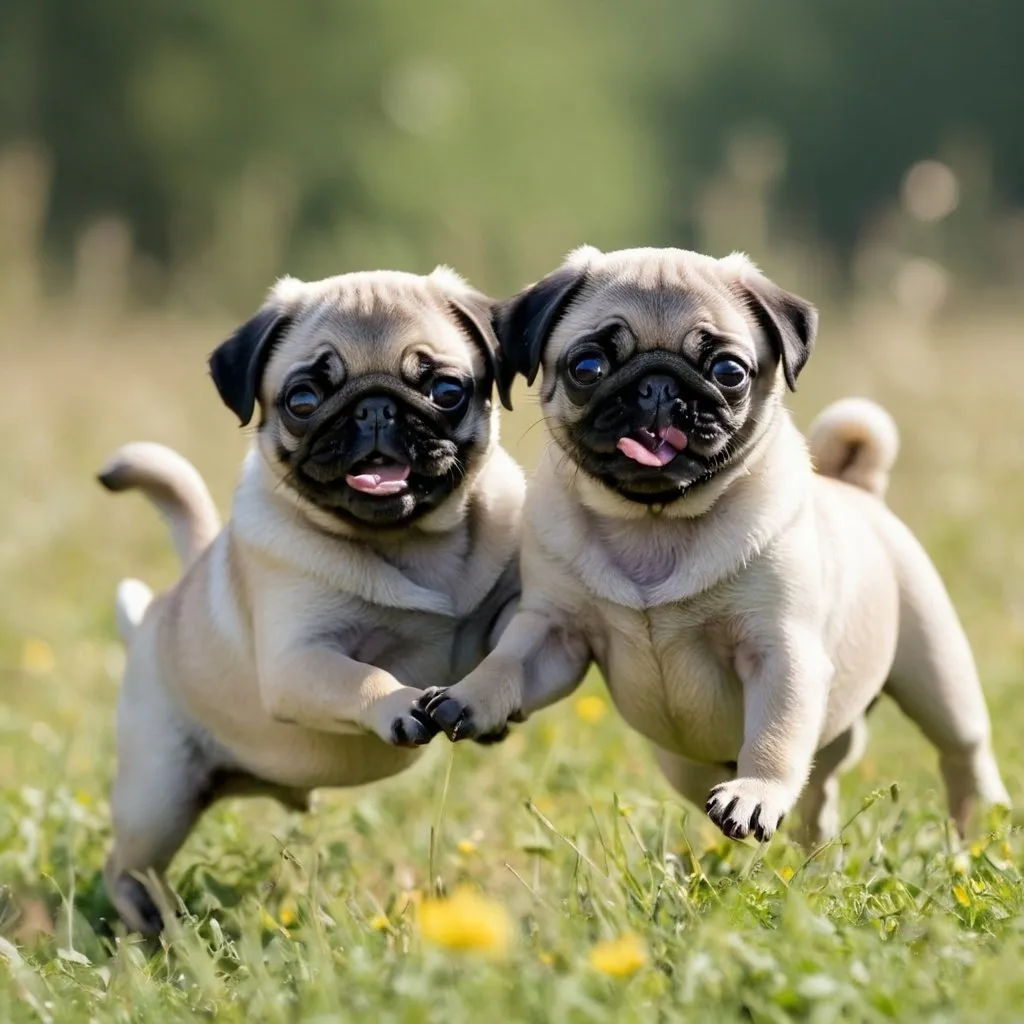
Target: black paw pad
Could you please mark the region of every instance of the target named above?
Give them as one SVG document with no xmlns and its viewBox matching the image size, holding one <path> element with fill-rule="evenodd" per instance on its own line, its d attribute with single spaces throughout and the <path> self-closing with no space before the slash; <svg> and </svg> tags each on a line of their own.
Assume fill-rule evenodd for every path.
<svg viewBox="0 0 1024 1024">
<path fill-rule="evenodd" d="M 408 715 L 397 718 L 392 722 L 391 735 L 393 745 L 404 747 L 415 747 L 427 744 L 438 731 L 438 727 L 423 710 L 415 706 L 410 709 Z"/>
<path fill-rule="evenodd" d="M 447 695 L 447 691 L 441 691 L 430 701 L 427 710 L 434 723 L 443 730 L 450 740 L 473 739 L 475 735 L 470 709 L 460 701 Z"/>
<path fill-rule="evenodd" d="M 426 713 L 431 702 L 439 695 L 445 692 L 445 687 L 434 686 L 423 690 L 419 697 L 417 697 L 413 703 L 413 709 Z"/>
</svg>

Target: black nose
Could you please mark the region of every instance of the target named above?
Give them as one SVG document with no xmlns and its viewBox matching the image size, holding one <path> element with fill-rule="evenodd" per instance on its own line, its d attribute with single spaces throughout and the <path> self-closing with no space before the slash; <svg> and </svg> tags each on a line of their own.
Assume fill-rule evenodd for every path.
<svg viewBox="0 0 1024 1024">
<path fill-rule="evenodd" d="M 660 374 L 653 374 L 645 377 L 640 380 L 638 387 L 639 404 L 642 409 L 652 411 L 662 406 L 667 405 L 679 397 L 679 386 L 675 379 L 669 376 Z"/>
<path fill-rule="evenodd" d="M 360 400 L 354 408 L 353 413 L 356 420 L 367 426 L 374 426 L 381 427 L 394 420 L 397 414 L 397 404 L 387 396 L 369 396 Z"/>
</svg>

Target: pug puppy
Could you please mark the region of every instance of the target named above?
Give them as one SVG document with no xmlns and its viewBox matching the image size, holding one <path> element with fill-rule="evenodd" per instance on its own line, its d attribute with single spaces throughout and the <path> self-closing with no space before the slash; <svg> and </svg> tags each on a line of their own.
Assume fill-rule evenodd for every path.
<svg viewBox="0 0 1024 1024">
<path fill-rule="evenodd" d="M 541 373 L 540 401 L 551 442 L 528 489 L 521 560 L 523 591 L 519 609 L 494 652 L 462 682 L 417 701 L 453 741 L 486 734 L 570 694 L 595 660 L 623 717 L 654 744 L 657 760 L 674 787 L 705 810 L 727 836 L 767 841 L 801 797 L 808 839 L 822 839 L 838 830 L 836 771 L 859 753 L 865 710 L 881 691 L 888 692 L 938 749 L 953 817 L 962 829 L 975 800 L 1009 802 L 991 748 L 989 718 L 968 642 L 937 572 L 918 542 L 881 500 L 898 441 L 890 417 L 870 402 L 833 406 L 814 427 L 819 473 L 783 402 L 811 354 L 818 322 L 814 307 L 770 282 L 743 254 L 720 259 L 674 249 L 637 249 L 606 254 L 586 246 L 571 254 L 564 266 L 497 309 L 496 330 L 510 368 L 531 382 Z"/>
<path fill-rule="evenodd" d="M 499 354 L 487 299 L 445 268 L 426 277 L 394 272 L 353 273 L 310 284 L 286 277 L 272 289 L 262 309 L 212 354 L 209 367 L 220 396 L 244 426 L 258 413 L 258 426 L 234 499 L 233 517 L 223 530 L 203 480 L 184 458 L 158 445 L 132 444 L 116 453 L 99 478 L 110 491 L 141 488 L 168 521 L 184 568 L 180 581 L 156 599 L 138 580 L 121 583 L 116 612 L 129 655 L 118 710 L 118 768 L 112 799 L 115 841 L 104 875 L 112 900 L 128 927 L 150 935 L 162 929 L 161 909 L 143 881 L 162 873 L 204 809 L 223 795 L 265 794 L 301 808 L 316 787 L 358 785 L 395 774 L 411 764 L 436 727 L 410 705 L 424 687 L 464 677 L 493 645 L 513 612 L 518 592 L 517 547 L 525 485 L 520 468 L 498 444 L 498 411 L 492 400 Z"/>
</svg>

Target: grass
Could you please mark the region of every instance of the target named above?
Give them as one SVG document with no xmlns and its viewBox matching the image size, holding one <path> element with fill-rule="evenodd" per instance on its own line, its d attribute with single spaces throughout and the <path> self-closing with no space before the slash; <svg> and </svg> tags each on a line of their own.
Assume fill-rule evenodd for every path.
<svg viewBox="0 0 1024 1024">
<path fill-rule="evenodd" d="M 185 912 L 158 948 L 122 936 L 98 878 L 108 840 L 113 714 L 122 657 L 112 621 L 113 586 L 128 572 L 164 586 L 175 577 L 174 556 L 158 518 L 138 498 L 111 499 L 91 476 L 113 446 L 136 437 L 168 442 L 196 461 L 225 510 L 245 442 L 204 377 L 203 358 L 231 324 L 199 324 L 162 317 L 105 323 L 53 310 L 4 327 L 0 534 L 0 1021 L 220 1021 L 653 1021 L 1014 1020 L 1024 996 L 1020 834 L 1010 820 L 990 820 L 961 848 L 948 826 L 933 756 L 911 727 L 885 704 L 872 717 L 873 740 L 863 763 L 845 779 L 843 843 L 808 855 L 782 835 L 765 849 L 728 841 L 665 786 L 644 745 L 603 701 L 600 680 L 588 679 L 583 696 L 537 716 L 496 749 L 434 743 L 422 763 L 404 776 L 364 790 L 322 792 L 311 815 L 291 814 L 266 801 L 226 802 L 204 818 L 171 870 Z M 1011 794 L 1022 792 L 1020 672 L 1024 659 L 1023 407 L 1011 397 L 1024 363 L 1014 318 L 995 315 L 946 322 L 929 331 L 863 310 L 845 323 L 826 316 L 824 334 L 793 405 L 802 424 L 829 398 L 856 392 L 882 398 L 900 422 L 905 442 L 890 501 L 929 546 L 949 585 L 975 645 L 993 712 L 997 748 Z M 527 464 L 542 442 L 530 400 L 505 423 L 505 442 Z M 434 905 L 421 902 L 466 884 L 487 902 Z M 449 950 L 439 940 L 492 950 Z"/>
</svg>

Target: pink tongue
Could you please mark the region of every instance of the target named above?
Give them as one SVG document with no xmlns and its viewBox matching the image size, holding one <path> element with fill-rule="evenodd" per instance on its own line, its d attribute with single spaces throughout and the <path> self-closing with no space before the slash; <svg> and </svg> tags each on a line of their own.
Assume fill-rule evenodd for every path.
<svg viewBox="0 0 1024 1024">
<path fill-rule="evenodd" d="M 372 495 L 385 496 L 394 495 L 406 489 L 410 469 L 408 465 L 393 464 L 384 466 L 374 467 L 368 471 L 357 474 L 350 474 L 346 476 L 346 483 L 355 490 Z"/>
<path fill-rule="evenodd" d="M 676 427 L 667 427 L 659 431 L 658 443 L 654 451 L 632 437 L 622 437 L 617 444 L 618 450 L 631 459 L 642 465 L 661 468 L 672 461 L 681 449 L 686 448 L 687 436 Z"/>
<path fill-rule="evenodd" d="M 659 437 L 665 442 L 674 448 L 678 451 L 684 449 L 687 444 L 687 437 L 680 429 L 670 426 L 659 430 Z"/>
</svg>

